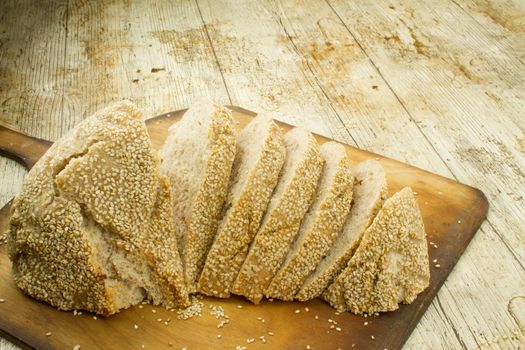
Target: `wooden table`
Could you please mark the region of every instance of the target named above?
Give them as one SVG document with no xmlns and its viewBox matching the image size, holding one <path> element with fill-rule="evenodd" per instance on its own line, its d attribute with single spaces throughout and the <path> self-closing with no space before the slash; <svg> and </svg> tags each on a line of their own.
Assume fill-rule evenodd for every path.
<svg viewBox="0 0 525 350">
<path fill-rule="evenodd" d="M 378 3 L 374 1 L 303 0 L 291 1 L 191 1 L 36 1 L 32 2 L 4 1 L 0 2 L 0 120 L 39 138 L 55 140 L 81 120 L 112 101 L 128 98 L 136 102 L 149 116 L 184 108 L 205 95 L 225 104 L 238 105 L 251 110 L 276 112 L 276 118 L 358 147 L 388 156 L 482 189 L 492 205 L 487 219 L 405 346 L 409 349 L 508 348 L 525 349 L 525 66 L 525 4 L 519 0 L 403 1 Z M 0 206 L 7 202 L 21 187 L 25 171 L 13 161 L 0 158 Z M 16 348 L 0 339 L 0 350 Z"/>
</svg>

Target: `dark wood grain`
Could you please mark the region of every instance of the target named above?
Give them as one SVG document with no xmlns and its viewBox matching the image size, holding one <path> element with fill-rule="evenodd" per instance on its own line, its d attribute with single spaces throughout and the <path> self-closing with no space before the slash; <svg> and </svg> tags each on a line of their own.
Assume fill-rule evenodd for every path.
<svg viewBox="0 0 525 350">
<path fill-rule="evenodd" d="M 386 169 L 390 194 L 407 185 L 412 186 L 417 195 L 428 237 L 437 247 L 429 246 L 429 258 L 439 260 L 440 268 L 432 266 L 430 286 L 410 305 L 404 305 L 397 311 L 366 319 L 349 313 L 337 315 L 328 305 L 318 299 L 303 303 L 292 303 L 263 301 L 260 305 L 253 305 L 241 298 L 235 297 L 225 300 L 204 297 L 203 316 L 184 321 L 176 319 L 176 313 L 150 306 L 134 307 L 110 318 L 93 320 L 92 315 L 73 316 L 71 312 L 61 312 L 27 297 L 17 289 L 12 280 L 5 245 L 0 247 L 0 297 L 6 301 L 0 305 L 0 332 L 27 347 L 42 349 L 71 348 L 78 343 L 83 349 L 100 348 L 124 349 L 145 347 L 150 349 L 169 348 L 170 341 L 175 348 L 202 349 L 233 349 L 238 345 L 245 345 L 252 349 L 305 349 L 308 344 L 314 349 L 348 349 L 354 344 L 356 349 L 397 349 L 402 346 L 427 308 L 486 216 L 488 203 L 483 193 L 476 189 L 397 161 L 348 146 L 346 147 L 355 164 L 367 158 L 377 158 Z M 30 168 L 49 144 L 8 130 L 9 142 L 4 146 L 4 137 L 0 138 L 0 149 Z M 167 134 L 167 128 L 181 117 L 185 111 L 176 111 L 146 121 L 155 147 L 160 147 Z M 231 321 L 222 328 L 217 328 L 218 320 L 210 314 L 209 305 L 222 306 Z M 235 119 L 241 129 L 256 113 L 233 106 Z M 0 213 L 0 230 L 5 231 L 8 219 L 8 210 L 4 207 Z M 335 320 L 342 331 L 330 329 L 329 319 Z M 16 140 L 21 140 L 25 147 L 18 149 Z M 316 137 L 321 143 L 329 140 L 321 136 Z M 263 344 L 259 338 L 266 335 L 267 344 Z M 254 343 L 248 345 L 246 339 L 256 338 Z M 167 326 L 163 322 L 168 318 L 172 319 Z M 286 130 L 290 125 L 279 123 Z M 52 332 L 52 336 L 45 336 L 46 332 Z M 136 323 L 140 328 L 134 329 Z"/>
</svg>

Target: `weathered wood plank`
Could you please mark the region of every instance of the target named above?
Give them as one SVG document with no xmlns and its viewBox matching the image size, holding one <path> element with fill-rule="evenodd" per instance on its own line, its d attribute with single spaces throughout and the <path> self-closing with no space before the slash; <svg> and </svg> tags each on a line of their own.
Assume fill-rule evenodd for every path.
<svg viewBox="0 0 525 350">
<path fill-rule="evenodd" d="M 517 330 L 506 309 L 509 298 L 523 291 L 524 282 L 523 256 L 525 247 L 523 234 L 524 212 L 519 204 L 523 195 L 525 161 L 516 144 L 524 136 L 519 126 L 514 123 L 516 117 L 498 108 L 484 92 L 485 87 L 490 87 L 491 80 L 485 79 L 473 84 L 457 65 L 457 60 L 477 55 L 500 65 L 486 63 L 482 65 L 480 76 L 492 72 L 497 75 L 504 70 L 502 60 L 507 59 L 497 51 L 492 52 L 472 38 L 469 30 L 479 25 L 461 11 L 451 11 L 455 7 L 441 4 L 433 8 L 409 3 L 390 5 L 362 2 L 344 3 L 335 0 L 331 5 L 363 47 L 409 112 L 443 158 L 456 178 L 481 188 L 488 194 L 492 205 L 489 220 L 467 251 L 455 271 L 462 271 L 463 276 L 468 276 L 474 286 L 491 290 L 493 294 L 488 298 L 483 295 L 475 295 L 453 274 L 439 295 L 446 313 L 458 329 L 467 347 L 482 346 L 477 343 L 480 333 L 490 341 L 502 334 L 508 338 L 499 346 L 506 347 L 523 340 L 523 333 L 513 339 L 510 335 Z M 493 265 L 480 260 L 480 256 L 494 256 L 496 240 L 508 250 L 504 271 L 509 271 L 504 278 Z M 516 58 L 500 80 L 509 79 L 513 74 L 517 97 L 523 96 L 523 76 L 517 68 L 522 64 Z M 492 320 L 484 318 L 487 313 L 495 316 Z M 514 109 L 524 112 L 518 102 Z M 505 292 L 501 291 L 501 283 L 505 284 Z M 508 90 L 498 93 L 503 97 Z M 490 239 L 490 244 L 481 240 Z"/>
</svg>

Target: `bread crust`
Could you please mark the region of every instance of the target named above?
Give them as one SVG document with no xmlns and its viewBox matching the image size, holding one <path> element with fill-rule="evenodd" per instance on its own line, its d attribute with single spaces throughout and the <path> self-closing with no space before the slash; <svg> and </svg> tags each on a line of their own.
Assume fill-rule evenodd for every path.
<svg viewBox="0 0 525 350">
<path fill-rule="evenodd" d="M 322 175 L 324 181 L 329 181 L 322 184 L 323 192 L 316 192 L 317 199 L 312 206 L 302 224 L 300 233 L 301 237 L 296 238 L 301 242 L 296 242 L 295 251 L 290 251 L 286 260 L 274 277 L 266 291 L 266 296 L 286 300 L 293 300 L 296 294 L 306 278 L 315 269 L 319 262 L 323 258 L 333 245 L 335 240 L 341 231 L 350 211 L 352 200 L 353 177 L 351 171 L 351 165 L 344 146 L 334 142 L 330 142 L 321 146 L 321 153 L 325 160 L 325 164 L 330 164 L 330 170 L 334 173 L 328 175 L 326 165 Z"/>
<path fill-rule="evenodd" d="M 301 157 L 290 171 L 293 171 L 293 176 L 280 193 L 278 198 L 271 198 L 276 201 L 274 207 L 266 213 L 261 226 L 251 246 L 247 256 L 233 286 L 233 293 L 244 296 L 255 304 L 259 303 L 263 296 L 266 289 L 285 258 L 290 246 L 298 231 L 302 220 L 306 212 L 313 201 L 315 192 L 322 169 L 323 161 L 317 141 L 309 132 L 297 129 L 293 131 L 301 137 L 300 142 L 305 142 L 307 145 Z M 287 158 L 292 155 L 296 140 L 288 140 L 289 134 L 284 137 L 287 145 Z M 289 174 L 281 174 L 281 181 L 286 181 Z"/>
<path fill-rule="evenodd" d="M 384 171 L 380 164 L 374 160 L 367 160 L 357 165 L 353 172 L 355 179 L 353 190 L 353 198 L 354 202 L 350 214 L 341 234 L 328 254 L 320 263 L 314 272 L 308 276 L 296 295 L 296 299 L 304 301 L 319 297 L 322 293 L 341 271 L 345 266 L 355 251 L 366 228 L 371 224 L 373 219 L 381 207 L 387 196 L 387 184 Z M 368 181 L 375 181 L 378 186 L 373 189 L 373 193 L 368 194 L 369 196 L 360 195 L 367 185 Z M 345 242 L 345 235 L 350 234 L 354 235 L 349 242 Z M 357 221 L 355 214 L 360 210 L 364 210 Z M 343 245 L 341 251 L 336 250 L 339 244 Z M 361 222 L 355 227 L 350 227 L 356 223 L 352 221 Z M 357 231 L 355 232 L 350 232 L 349 227 Z M 368 201 L 369 203 L 362 205 Z"/>
<path fill-rule="evenodd" d="M 235 279 L 248 252 L 249 246 L 260 225 L 262 216 L 268 205 L 272 193 L 277 183 L 279 173 L 283 165 L 285 157 L 285 148 L 281 130 L 269 117 L 260 115 L 254 118 L 239 135 L 238 149 L 230 183 L 230 191 L 226 205 L 227 209 L 219 228 L 213 244 L 209 252 L 199 280 L 199 291 L 208 295 L 225 298 L 229 296 Z M 253 141 L 248 133 L 256 123 L 264 124 L 264 132 L 257 135 L 264 138 L 260 147 L 259 156 L 248 170 L 247 178 L 238 194 L 232 194 L 232 188 L 239 179 L 238 169 L 242 168 L 242 163 L 249 161 L 243 157 L 248 153 L 246 148 Z"/>
</svg>

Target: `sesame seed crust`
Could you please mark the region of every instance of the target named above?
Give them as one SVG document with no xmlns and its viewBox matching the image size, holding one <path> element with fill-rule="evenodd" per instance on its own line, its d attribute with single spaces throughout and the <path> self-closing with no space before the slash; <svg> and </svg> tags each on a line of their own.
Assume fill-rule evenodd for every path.
<svg viewBox="0 0 525 350">
<path fill-rule="evenodd" d="M 236 143 L 235 131 L 231 110 L 221 106 L 209 104 L 205 104 L 188 110 L 181 121 L 170 128 L 170 133 L 163 148 L 160 152 L 162 160 L 161 171 L 169 177 L 174 197 L 173 209 L 174 213 L 174 225 L 178 231 L 181 255 L 183 263 L 185 282 L 190 293 L 197 292 L 197 282 L 204 265 L 206 257 L 214 238 L 226 198 L 231 169 L 235 157 Z M 195 147 L 195 144 L 205 144 L 201 147 Z"/>
<path fill-rule="evenodd" d="M 130 102 L 124 101 L 111 106 L 86 119 L 52 146 L 27 175 L 21 192 L 13 204 L 8 236 L 9 255 L 12 262 L 15 282 L 25 293 L 63 310 L 83 309 L 107 316 L 140 301 L 145 297 L 144 292 L 155 302 L 170 305 L 185 305 L 188 300 L 182 278 L 182 268 L 179 257 L 171 251 L 176 244 L 171 218 L 171 194 L 166 179 L 158 174 L 158 160 L 155 155 L 140 111 Z M 143 275 L 140 268 L 145 265 L 151 270 L 151 277 Z M 147 283 L 131 279 L 131 275 L 142 276 Z M 122 270 L 111 265 L 122 259 Z M 155 295 L 159 290 L 164 292 L 162 296 Z"/>
<path fill-rule="evenodd" d="M 374 217 L 381 207 L 387 196 L 387 184 L 384 170 L 378 162 L 372 159 L 361 162 L 353 171 L 354 178 L 353 195 L 353 204 L 346 222 L 344 225 L 342 233 L 338 235 L 332 248 L 328 253 L 319 263 L 315 270 L 305 280 L 299 291 L 295 297 L 297 300 L 304 301 L 319 297 L 322 293 L 343 269 L 354 253 L 366 228 L 371 224 Z"/>
<path fill-rule="evenodd" d="M 409 304 L 414 301 L 418 294 L 428 287 L 430 278 L 428 252 L 423 222 L 417 202 L 410 187 L 406 187 L 387 200 L 372 224 L 364 234 L 360 245 L 345 269 L 325 292 L 322 297 L 339 310 L 347 309 L 357 314 L 383 312 L 396 310 L 401 302 Z M 343 305 L 340 304 L 342 295 Z"/>
<path fill-rule="evenodd" d="M 315 138 L 310 133 L 303 129 L 296 128 L 285 136 L 285 140 L 287 151 L 287 158 L 280 177 L 280 181 L 274 193 L 270 207 L 266 213 L 261 226 L 256 236 L 245 261 L 233 286 L 233 293 L 244 296 L 254 303 L 259 303 L 272 278 L 284 260 L 292 242 L 298 231 L 302 220 L 313 200 L 324 161 L 320 154 L 319 146 Z M 301 147 L 301 143 L 307 144 L 305 148 Z M 300 151 L 303 154 L 295 154 Z"/>
<path fill-rule="evenodd" d="M 343 145 L 334 142 L 330 142 L 321 145 L 321 152 L 326 164 L 322 174 L 321 183 L 315 196 L 317 198 L 304 219 L 297 239 L 288 255 L 286 260 L 277 273 L 266 291 L 266 296 L 287 300 L 292 300 L 306 278 L 316 267 L 332 246 L 341 231 L 350 211 L 352 200 L 353 177 L 351 173 L 350 161 Z"/>
<path fill-rule="evenodd" d="M 248 252 L 249 246 L 260 225 L 262 216 L 268 205 L 272 193 L 277 183 L 280 171 L 284 163 L 286 151 L 281 129 L 268 117 L 263 115 L 258 115 L 242 130 L 238 137 L 237 150 L 230 182 L 230 187 L 226 204 L 227 209 L 219 226 L 217 234 L 208 255 L 199 280 L 199 291 L 207 295 L 225 298 L 229 296 L 235 279 Z"/>
</svg>

